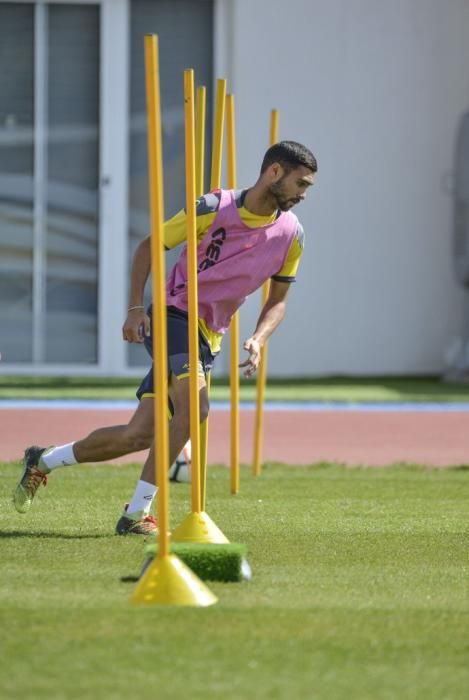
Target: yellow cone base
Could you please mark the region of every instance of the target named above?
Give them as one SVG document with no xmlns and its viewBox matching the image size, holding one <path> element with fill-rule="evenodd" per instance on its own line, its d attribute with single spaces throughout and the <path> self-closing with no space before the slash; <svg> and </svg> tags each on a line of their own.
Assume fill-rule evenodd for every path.
<svg viewBox="0 0 469 700">
<path fill-rule="evenodd" d="M 191 512 L 173 532 L 171 538 L 173 542 L 224 544 L 229 543 L 229 541 L 222 532 L 205 512 L 197 513 Z"/>
<path fill-rule="evenodd" d="M 212 605 L 217 602 L 217 598 L 199 578 L 175 555 L 167 555 L 163 557 L 156 557 L 139 582 L 131 598 L 131 602 L 173 606 L 183 606 L 204 607 Z"/>
</svg>

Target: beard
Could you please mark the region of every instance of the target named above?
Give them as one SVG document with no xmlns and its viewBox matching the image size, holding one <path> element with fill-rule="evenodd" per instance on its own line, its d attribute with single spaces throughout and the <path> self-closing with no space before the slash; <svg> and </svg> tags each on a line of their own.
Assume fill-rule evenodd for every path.
<svg viewBox="0 0 469 700">
<path fill-rule="evenodd" d="M 277 208 L 283 211 L 287 211 L 301 200 L 294 198 L 288 198 L 287 194 L 283 185 L 283 181 L 285 176 L 283 176 L 278 182 L 274 183 L 270 186 L 269 190 L 274 199 L 276 203 Z"/>
</svg>

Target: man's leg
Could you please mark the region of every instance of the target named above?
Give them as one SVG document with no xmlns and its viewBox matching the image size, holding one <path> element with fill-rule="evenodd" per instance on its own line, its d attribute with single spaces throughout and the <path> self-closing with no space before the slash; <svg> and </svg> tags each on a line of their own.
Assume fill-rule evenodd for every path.
<svg viewBox="0 0 469 700">
<path fill-rule="evenodd" d="M 132 499 L 122 514 L 116 526 L 116 534 L 146 534 L 152 523 L 156 525 L 155 521 L 150 515 L 150 510 L 154 498 L 157 492 L 155 466 L 155 445 L 153 444 L 145 462 Z M 190 432 L 189 403 L 189 381 L 187 377 L 179 379 L 171 375 L 169 386 L 169 392 L 174 412 L 169 424 L 169 467 L 173 462 L 188 440 Z M 205 420 L 208 413 L 208 398 L 204 376 L 199 377 L 199 395 L 201 420 Z"/>
<path fill-rule="evenodd" d="M 169 463 L 168 468 L 175 460 L 190 437 L 190 414 L 189 391 L 189 377 L 184 377 L 180 379 L 171 374 L 169 386 L 169 394 L 173 405 L 174 413 L 169 425 Z M 200 422 L 202 423 L 208 415 L 209 407 L 209 403 L 205 377 L 199 374 L 199 392 Z M 144 465 L 140 479 L 154 484 L 155 480 L 155 468 L 152 454 L 150 453 Z"/>
<path fill-rule="evenodd" d="M 78 463 L 106 461 L 129 453 L 147 449 L 151 446 L 153 439 L 153 398 L 142 398 L 134 414 L 128 424 L 103 428 L 95 430 L 85 438 L 74 443 L 73 450 Z"/>
<path fill-rule="evenodd" d="M 99 429 L 93 432 L 85 438 L 74 443 L 46 450 L 35 446 L 26 449 L 23 463 L 24 469 L 14 492 L 13 498 L 15 507 L 18 511 L 24 513 L 28 511 L 38 487 L 43 483 L 47 483 L 47 474 L 57 468 L 85 462 L 98 462 L 112 459 L 132 452 L 150 448 L 153 438 L 153 399 L 142 399 L 128 425 L 113 426 Z"/>
</svg>

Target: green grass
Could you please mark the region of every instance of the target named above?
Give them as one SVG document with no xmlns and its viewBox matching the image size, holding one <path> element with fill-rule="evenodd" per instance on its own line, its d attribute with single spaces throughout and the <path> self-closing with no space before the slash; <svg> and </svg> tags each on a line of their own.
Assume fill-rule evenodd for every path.
<svg viewBox="0 0 469 700">
<path fill-rule="evenodd" d="M 469 401 L 469 383 L 446 383 L 435 377 L 412 378 L 398 377 L 348 378 L 344 377 L 316 378 L 305 377 L 296 379 L 277 379 L 268 381 L 265 398 L 270 401 L 296 401 L 399 402 L 403 401 L 420 402 L 446 402 Z M 34 377 L 0 376 L 0 399 L 62 399 L 66 398 L 85 399 L 134 399 L 139 380 L 134 378 Z M 214 400 L 229 400 L 229 387 L 226 379 L 214 378 L 211 395 Z M 255 380 L 241 380 L 240 398 L 244 401 L 255 401 L 256 389 Z"/>
<path fill-rule="evenodd" d="M 250 583 L 236 584 L 209 583 L 220 602 L 213 608 L 199 609 L 131 605 L 128 600 L 135 584 L 120 581 L 139 572 L 145 544 L 138 538 L 116 538 L 112 533 L 122 503 L 130 494 L 138 472 L 138 466 L 69 468 L 53 474 L 26 517 L 13 512 L 9 500 L 19 467 L 3 463 L 0 498 L 0 542 L 1 560 L 0 613 L 2 636 L 0 663 L 0 697 L 8 699 L 138 698 L 224 700 L 264 699 L 313 700 L 451 700 L 467 698 L 469 683 L 469 528 L 467 502 L 469 471 L 462 469 L 434 470 L 400 465 L 385 469 L 354 469 L 324 464 L 306 468 L 271 465 L 256 480 L 243 470 L 239 497 L 229 495 L 227 470 L 218 466 L 209 469 L 208 514 L 231 540 L 246 543 L 254 576 Z M 171 486 L 173 526 L 187 513 L 188 485 Z"/>
</svg>

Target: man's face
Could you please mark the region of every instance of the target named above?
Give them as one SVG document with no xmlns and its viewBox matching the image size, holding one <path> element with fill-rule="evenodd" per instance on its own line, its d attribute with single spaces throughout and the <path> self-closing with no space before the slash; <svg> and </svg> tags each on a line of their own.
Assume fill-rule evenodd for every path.
<svg viewBox="0 0 469 700">
<path fill-rule="evenodd" d="M 292 170 L 288 174 L 279 164 L 277 175 L 277 179 L 270 185 L 269 190 L 276 201 L 278 208 L 283 211 L 287 211 L 297 204 L 305 199 L 307 189 L 314 184 L 316 174 L 304 166 L 300 166 Z"/>
</svg>

